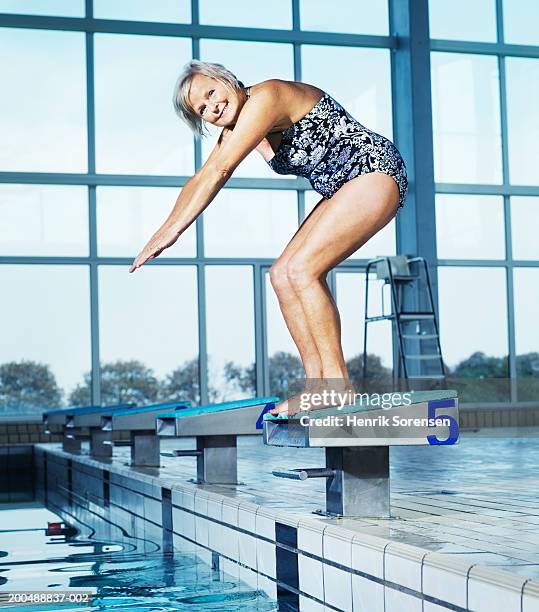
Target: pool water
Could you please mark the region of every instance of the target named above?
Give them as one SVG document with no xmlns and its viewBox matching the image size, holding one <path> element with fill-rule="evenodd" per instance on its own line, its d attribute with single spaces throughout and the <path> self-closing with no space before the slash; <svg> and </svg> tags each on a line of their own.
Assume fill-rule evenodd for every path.
<svg viewBox="0 0 539 612">
<path fill-rule="evenodd" d="M 145 541 L 143 546 L 138 546 L 135 538 L 120 538 L 115 541 L 96 538 L 96 531 L 92 528 L 86 533 L 79 532 L 74 536 L 46 536 L 45 531 L 47 521 L 60 521 L 59 517 L 37 504 L 27 504 L 16 509 L 11 505 L 0 505 L 0 525 L 5 528 L 0 530 L 0 591 L 43 591 L 49 593 L 61 591 L 92 591 L 90 604 L 62 604 L 54 603 L 17 606 L 29 612 L 40 610 L 55 610 L 83 612 L 87 610 L 127 610 L 148 611 L 201 610 L 246 611 L 293 610 L 272 600 L 264 593 L 228 575 L 216 567 L 210 566 L 193 553 L 180 551 L 164 553 L 159 545 Z"/>
</svg>

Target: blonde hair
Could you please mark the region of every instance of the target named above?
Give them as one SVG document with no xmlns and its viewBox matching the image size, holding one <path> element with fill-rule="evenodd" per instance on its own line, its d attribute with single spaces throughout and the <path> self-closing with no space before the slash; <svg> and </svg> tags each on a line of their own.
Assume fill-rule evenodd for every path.
<svg viewBox="0 0 539 612">
<path fill-rule="evenodd" d="M 199 74 L 215 79 L 231 90 L 238 92 L 242 90 L 244 86 L 242 82 L 238 80 L 236 76 L 222 65 L 215 63 L 205 62 L 198 60 L 191 60 L 184 67 L 176 82 L 173 94 L 173 105 L 176 113 L 192 130 L 199 137 L 208 135 L 208 130 L 204 127 L 204 122 L 200 115 L 193 110 L 188 98 L 190 86 L 194 75 Z"/>
</svg>

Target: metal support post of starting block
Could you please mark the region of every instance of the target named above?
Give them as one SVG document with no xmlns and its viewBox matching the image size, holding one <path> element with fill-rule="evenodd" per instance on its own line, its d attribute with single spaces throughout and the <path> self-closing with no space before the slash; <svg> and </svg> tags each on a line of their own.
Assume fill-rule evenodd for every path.
<svg viewBox="0 0 539 612">
<path fill-rule="evenodd" d="M 237 465 L 237 437 L 234 435 L 221 435 L 213 436 L 209 435 L 196 437 L 197 451 L 201 451 L 197 456 L 197 481 L 201 483 L 216 484 L 238 484 Z"/>
<path fill-rule="evenodd" d="M 64 434 L 62 442 L 62 450 L 69 453 L 76 454 L 80 454 L 82 449 L 82 441 L 80 435 L 80 430 L 71 429 L 66 431 L 64 428 Z"/>
<path fill-rule="evenodd" d="M 160 467 L 160 440 L 154 430 L 136 430 L 130 432 L 131 445 L 131 465 L 143 467 Z"/>
</svg>

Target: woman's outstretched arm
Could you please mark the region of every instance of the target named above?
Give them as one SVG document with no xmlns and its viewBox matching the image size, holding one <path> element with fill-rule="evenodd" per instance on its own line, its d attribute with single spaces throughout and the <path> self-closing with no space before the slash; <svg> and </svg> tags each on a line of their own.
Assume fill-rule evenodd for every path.
<svg viewBox="0 0 539 612">
<path fill-rule="evenodd" d="M 133 272 L 150 259 L 157 257 L 164 249 L 174 244 L 179 237 L 211 202 L 230 177 L 237 166 L 262 140 L 274 125 L 282 121 L 281 86 L 280 81 L 267 81 L 254 98 L 254 96 L 245 104 L 240 113 L 234 130 L 223 129 L 221 141 L 204 164 L 182 189 L 170 214 L 163 224 L 154 234 L 143 249 L 135 259 L 129 271 Z"/>
</svg>

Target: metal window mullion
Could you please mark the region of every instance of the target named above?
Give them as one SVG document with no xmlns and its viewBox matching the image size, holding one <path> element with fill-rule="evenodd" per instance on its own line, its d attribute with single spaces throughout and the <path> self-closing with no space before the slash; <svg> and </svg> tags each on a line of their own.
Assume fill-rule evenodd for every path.
<svg viewBox="0 0 539 612">
<path fill-rule="evenodd" d="M 510 197 L 506 192 L 503 196 L 504 218 L 504 227 L 506 251 L 506 284 L 508 351 L 508 361 L 510 385 L 510 402 L 517 402 L 517 379 L 515 325 L 514 291 L 512 249 L 512 238 L 510 204 Z M 500 106 L 501 137 L 502 145 L 502 163 L 503 185 L 506 189 L 510 184 L 510 176 L 508 142 L 507 107 L 506 74 L 505 58 L 501 53 L 498 58 Z M 503 9 L 502 0 L 496 0 L 497 40 L 499 44 L 503 44 L 504 38 Z"/>
<path fill-rule="evenodd" d="M 203 219 L 201 214 L 195 221 L 196 235 L 197 284 L 198 326 L 198 349 L 200 401 L 202 405 L 207 404 L 209 400 L 208 360 L 207 343 L 206 293 Z M 202 166 L 202 159 L 201 140 L 193 135 L 194 151 L 194 166 L 196 171 Z M 192 59 L 200 59 L 200 39 L 192 37 Z M 192 23 L 197 24 L 199 19 L 198 0 L 191 0 Z"/>
<path fill-rule="evenodd" d="M 298 228 L 300 224 L 301 225 L 305 218 L 305 190 L 297 190 L 297 212 Z"/>
<path fill-rule="evenodd" d="M 391 51 L 392 101 L 394 139 L 406 163 L 409 177 L 409 191 L 406 204 L 397 220 L 397 253 L 424 257 L 428 265 L 431 281 L 434 310 L 438 314 L 438 298 L 435 202 L 434 159 L 432 120 L 430 41 L 428 17 L 428 0 L 391 0 L 389 4 L 390 32 L 400 43 Z M 421 295 L 416 291 L 409 298 L 419 305 Z M 393 336 L 393 347 L 396 354 L 396 338 Z"/>
<path fill-rule="evenodd" d="M 436 192 L 446 194 L 493 195 L 504 195 L 531 196 L 535 197 L 539 196 L 539 186 L 518 186 L 503 183 L 496 185 L 481 184 L 449 183 L 436 183 Z"/>
<path fill-rule="evenodd" d="M 430 44 L 431 51 L 454 53 L 474 54 L 485 55 L 502 55 L 507 56 L 539 58 L 539 46 L 533 45 L 508 44 L 499 42 L 494 43 L 490 42 L 459 41 L 435 39 L 431 39 Z"/>
<path fill-rule="evenodd" d="M 270 393 L 269 386 L 268 356 L 267 354 L 267 315 L 265 285 L 265 276 L 267 267 L 265 265 L 256 264 L 252 265 L 253 275 L 254 307 L 255 343 L 255 361 L 256 383 L 256 394 L 259 396 L 266 396 Z"/>
<path fill-rule="evenodd" d="M 0 172 L 0 183 L 76 185 L 125 186 L 183 187 L 191 176 L 172 176 L 130 175 L 54 173 L 16 172 Z M 248 178 L 238 177 L 229 179 L 226 185 L 227 189 L 258 189 L 289 190 L 309 188 L 309 183 L 303 178 L 285 179 L 263 178 Z"/>
<path fill-rule="evenodd" d="M 197 263 L 197 289 L 198 321 L 199 354 L 198 358 L 199 368 L 200 401 L 203 406 L 209 402 L 208 366 L 207 339 L 206 302 L 205 265 L 203 262 Z"/>
<path fill-rule="evenodd" d="M 294 78 L 295 81 L 301 81 L 302 77 L 301 47 L 299 42 L 295 41 L 293 44 Z M 292 0 L 292 16 L 293 32 L 299 32 L 300 28 L 300 15 L 299 0 Z"/>
<path fill-rule="evenodd" d="M 395 46 L 396 42 L 392 36 L 308 31 L 281 29 L 207 25 L 195 23 L 199 12 L 194 13 L 193 8 L 196 4 L 192 2 L 192 23 L 171 23 L 128 20 L 83 18 L 77 17 L 45 16 L 0 13 L 0 27 L 25 28 L 35 29 L 96 32 L 102 33 L 176 37 L 185 38 L 204 38 L 226 40 L 242 40 L 254 42 L 267 42 L 321 44 L 340 46 L 386 48 Z"/>
<path fill-rule="evenodd" d="M 99 273 L 98 266 L 96 190 L 96 185 L 88 185 L 88 192 L 89 259 L 90 320 L 91 356 L 91 403 L 95 405 L 101 405 L 100 349 L 99 326 Z M 94 59 L 94 37 L 92 32 L 85 32 L 86 66 L 87 134 L 87 174 L 95 175 L 96 171 L 95 128 L 95 82 Z M 92 0 L 86 0 L 85 4 L 86 16 L 91 18 L 93 14 Z"/>
</svg>

